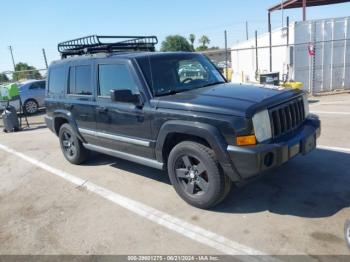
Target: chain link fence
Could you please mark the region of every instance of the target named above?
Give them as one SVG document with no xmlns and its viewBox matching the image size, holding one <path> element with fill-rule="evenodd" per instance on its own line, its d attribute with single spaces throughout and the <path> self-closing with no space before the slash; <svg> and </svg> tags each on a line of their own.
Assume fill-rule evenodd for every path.
<svg viewBox="0 0 350 262">
<path fill-rule="evenodd" d="M 233 81 L 238 82 L 259 82 L 259 74 L 274 72 L 278 72 L 282 81 L 287 80 L 302 82 L 305 90 L 312 94 L 316 94 L 340 91 L 350 91 L 350 17 L 340 18 L 297 22 L 288 28 L 281 28 L 272 32 L 272 41 L 273 45 L 270 48 L 269 39 L 269 34 L 263 34 L 258 36 L 254 39 L 235 45 L 231 50 L 233 74 Z"/>
<path fill-rule="evenodd" d="M 35 70 L 30 70 L 12 71 L 8 71 L 0 72 L 0 85 L 8 83 L 18 82 L 22 82 L 28 80 L 39 80 L 46 79 L 47 75 L 47 69 L 33 69 Z"/>
<path fill-rule="evenodd" d="M 302 82 L 305 90 L 314 94 L 324 93 L 338 91 L 350 91 L 350 38 L 345 39 L 318 41 L 304 43 L 285 45 L 276 45 L 271 47 L 272 53 L 273 72 L 280 72 L 280 81 L 297 81 Z M 255 47 L 231 49 L 233 73 L 233 81 L 238 82 L 259 82 L 259 74 L 270 73 L 269 66 L 269 46 L 261 46 L 257 48 Z"/>
</svg>

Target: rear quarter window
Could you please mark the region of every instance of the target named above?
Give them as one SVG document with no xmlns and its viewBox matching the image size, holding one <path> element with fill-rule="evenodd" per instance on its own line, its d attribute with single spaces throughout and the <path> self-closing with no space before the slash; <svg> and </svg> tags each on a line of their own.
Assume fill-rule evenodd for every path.
<svg viewBox="0 0 350 262">
<path fill-rule="evenodd" d="M 72 95 L 87 95 L 91 96 L 93 92 L 92 84 L 91 80 L 92 74 L 92 70 L 90 65 L 80 65 L 82 66 L 78 66 L 70 67 L 69 74 L 69 86 L 68 93 Z"/>
<path fill-rule="evenodd" d="M 30 89 L 45 89 L 45 82 L 43 81 L 39 81 L 41 82 L 36 82 L 31 84 L 29 88 Z"/>
<path fill-rule="evenodd" d="M 50 70 L 49 74 L 48 87 L 48 96 L 52 96 L 51 97 L 55 96 L 59 96 L 64 94 L 64 90 L 66 89 L 66 78 L 67 80 L 66 72 L 66 68 L 64 67 L 56 67 L 51 69 Z"/>
</svg>

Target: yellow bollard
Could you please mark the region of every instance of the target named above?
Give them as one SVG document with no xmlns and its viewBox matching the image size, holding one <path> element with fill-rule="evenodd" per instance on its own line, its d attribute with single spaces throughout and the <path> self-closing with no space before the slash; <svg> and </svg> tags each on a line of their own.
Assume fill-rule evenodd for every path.
<svg viewBox="0 0 350 262">
<path fill-rule="evenodd" d="M 231 82 L 232 80 L 232 76 L 233 72 L 232 68 L 228 68 L 226 73 L 226 68 L 223 69 L 223 74 L 228 81 Z"/>
<path fill-rule="evenodd" d="M 295 82 L 291 81 L 289 82 L 285 82 L 280 85 L 287 88 L 298 89 L 302 89 L 303 87 L 303 83 L 301 82 Z"/>
</svg>

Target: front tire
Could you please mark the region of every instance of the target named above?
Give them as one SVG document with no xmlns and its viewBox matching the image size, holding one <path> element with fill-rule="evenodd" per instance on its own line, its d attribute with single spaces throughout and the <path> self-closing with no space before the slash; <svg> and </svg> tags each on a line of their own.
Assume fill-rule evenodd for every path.
<svg viewBox="0 0 350 262">
<path fill-rule="evenodd" d="M 344 233 L 347 245 L 350 250 L 350 219 L 348 219 L 345 224 L 344 229 Z"/>
<path fill-rule="evenodd" d="M 61 149 L 65 157 L 69 162 L 73 164 L 78 165 L 86 161 L 89 155 L 89 151 L 83 146 L 82 142 L 78 139 L 70 125 L 66 123 L 62 125 L 59 131 L 59 138 Z"/>
<path fill-rule="evenodd" d="M 221 170 L 217 161 L 213 150 L 199 143 L 188 141 L 180 143 L 174 147 L 170 153 L 168 160 L 168 173 L 171 181 L 176 191 L 184 201 L 198 208 L 206 209 L 210 208 L 220 203 L 229 192 L 231 181 L 227 179 Z"/>
</svg>

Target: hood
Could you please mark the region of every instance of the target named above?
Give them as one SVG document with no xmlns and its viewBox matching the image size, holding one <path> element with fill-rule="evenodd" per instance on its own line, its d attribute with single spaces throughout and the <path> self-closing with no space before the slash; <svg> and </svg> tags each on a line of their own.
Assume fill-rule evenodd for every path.
<svg viewBox="0 0 350 262">
<path fill-rule="evenodd" d="M 251 85 L 247 85 L 227 83 L 215 85 L 209 87 L 201 88 L 172 95 L 156 98 L 158 102 L 157 107 L 159 108 L 185 110 L 200 112 L 206 112 L 250 117 L 257 111 L 282 103 L 294 97 L 302 94 L 302 91 L 293 89 L 288 89 L 281 87 L 273 86 Z"/>
</svg>

